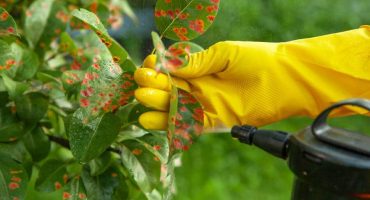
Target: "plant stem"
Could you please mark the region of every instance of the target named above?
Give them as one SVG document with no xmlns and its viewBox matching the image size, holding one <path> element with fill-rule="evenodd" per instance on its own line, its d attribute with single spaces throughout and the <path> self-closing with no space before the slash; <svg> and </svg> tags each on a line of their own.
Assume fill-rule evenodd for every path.
<svg viewBox="0 0 370 200">
<path fill-rule="evenodd" d="M 70 146 L 69 141 L 63 138 L 50 135 L 48 135 L 49 140 L 58 144 L 68 149 L 70 149 Z M 108 146 L 107 151 L 113 152 L 119 154 L 121 154 L 121 151 L 119 149 L 111 148 L 113 147 L 109 147 Z"/>
</svg>

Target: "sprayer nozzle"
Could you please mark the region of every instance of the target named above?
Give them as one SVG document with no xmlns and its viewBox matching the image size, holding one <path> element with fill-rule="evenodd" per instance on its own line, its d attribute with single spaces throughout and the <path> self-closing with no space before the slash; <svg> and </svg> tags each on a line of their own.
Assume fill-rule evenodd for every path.
<svg viewBox="0 0 370 200">
<path fill-rule="evenodd" d="M 251 145 L 255 145 L 264 150 L 278 157 L 282 158 L 286 158 L 287 154 L 287 143 L 289 138 L 289 134 L 281 131 L 259 130 L 255 127 L 246 125 L 242 126 L 234 126 L 231 131 L 232 137 L 237 138 L 240 142 Z"/>
</svg>

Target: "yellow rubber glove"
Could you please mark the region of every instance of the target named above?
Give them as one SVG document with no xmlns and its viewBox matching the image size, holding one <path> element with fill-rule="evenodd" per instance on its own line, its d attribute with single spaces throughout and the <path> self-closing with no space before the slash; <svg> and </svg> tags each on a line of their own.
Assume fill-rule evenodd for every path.
<svg viewBox="0 0 370 200">
<path fill-rule="evenodd" d="M 250 42 L 220 42 L 212 46 L 207 50 L 191 55 L 188 66 L 172 72 L 173 76 L 186 80 L 190 88 L 182 80 L 180 85 L 192 93 L 204 107 L 205 113 L 205 127 L 229 126 L 240 124 L 248 124 L 258 126 L 264 125 L 284 119 L 291 116 L 307 116 L 314 117 L 331 104 L 347 98 L 370 98 L 370 26 L 362 26 L 361 28 L 349 31 L 317 37 L 280 43 Z M 169 97 L 169 84 L 166 75 L 158 73 L 151 69 L 140 68 L 135 74 L 135 79 L 143 88 L 137 90 L 135 94 L 137 99 L 145 105 L 161 111 L 157 112 L 144 113 L 139 120 L 141 124 L 149 129 L 166 129 Z M 335 115 L 345 115 L 360 111 L 349 107 L 338 111 Z M 143 67 L 153 68 L 154 64 L 152 55 L 145 62 Z"/>
</svg>

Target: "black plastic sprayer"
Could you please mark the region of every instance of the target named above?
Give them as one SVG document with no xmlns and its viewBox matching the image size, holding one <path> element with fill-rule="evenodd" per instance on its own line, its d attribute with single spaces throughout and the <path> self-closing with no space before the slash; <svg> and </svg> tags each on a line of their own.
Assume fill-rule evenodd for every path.
<svg viewBox="0 0 370 200">
<path fill-rule="evenodd" d="M 360 99 L 349 99 L 333 105 L 322 112 L 315 120 L 313 124 L 296 134 L 292 135 L 281 131 L 259 130 L 255 127 L 251 126 L 234 126 L 231 132 L 232 136 L 243 143 L 256 146 L 266 151 L 271 154 L 283 159 L 287 159 L 288 165 L 290 169 L 294 174 L 295 178 L 292 196 L 292 200 L 335 200 L 370 199 L 370 137 L 362 134 L 356 133 L 347 130 L 329 126 L 326 121 L 331 111 L 339 107 L 349 105 L 360 107 L 370 111 L 370 100 Z"/>
</svg>

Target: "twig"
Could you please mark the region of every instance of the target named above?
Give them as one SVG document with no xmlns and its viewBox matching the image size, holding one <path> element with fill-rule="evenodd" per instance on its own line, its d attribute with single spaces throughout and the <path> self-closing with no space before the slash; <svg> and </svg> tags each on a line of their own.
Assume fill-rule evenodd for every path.
<svg viewBox="0 0 370 200">
<path fill-rule="evenodd" d="M 70 149 L 70 146 L 69 141 L 63 138 L 58 137 L 50 135 L 48 135 L 49 140 L 58 144 L 68 149 Z M 121 151 L 119 149 L 111 148 L 113 147 L 109 147 L 108 146 L 107 151 L 113 152 L 119 154 L 121 154 Z"/>
</svg>

